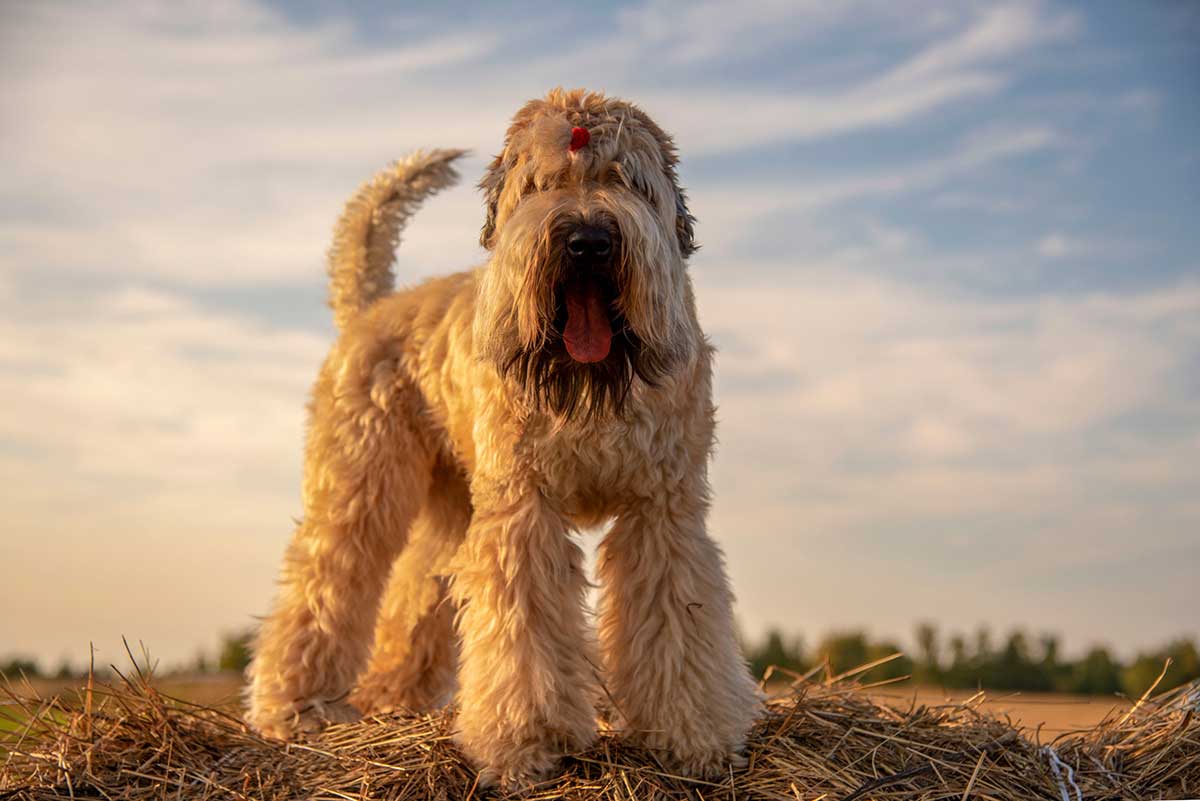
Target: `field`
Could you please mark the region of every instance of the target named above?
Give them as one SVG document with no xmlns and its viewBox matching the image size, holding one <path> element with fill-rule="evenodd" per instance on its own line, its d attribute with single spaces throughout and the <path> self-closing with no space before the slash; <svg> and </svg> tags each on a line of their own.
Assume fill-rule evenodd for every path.
<svg viewBox="0 0 1200 801">
<path fill-rule="evenodd" d="M 1091 728 L 1102 721 L 1112 710 L 1127 711 L 1131 704 L 1122 698 L 1043 693 L 1017 693 L 1009 691 L 987 692 L 979 706 L 980 710 L 999 717 L 1009 717 L 1023 729 L 1031 732 L 1041 727 L 1042 739 L 1046 740 L 1065 732 Z M 871 693 L 872 698 L 880 703 L 903 709 L 913 705 L 933 705 L 965 702 L 976 694 L 967 691 L 922 687 L 903 689 L 898 687 Z"/>
<path fill-rule="evenodd" d="M 1041 727 L 1042 739 L 1047 740 L 1064 732 L 1094 727 L 1112 711 L 1128 709 L 1129 703 L 1122 698 L 1040 693 L 1020 693 L 1000 691 L 986 693 L 978 705 L 980 710 L 999 717 L 1008 717 L 1023 729 L 1031 733 Z M 164 678 L 154 683 L 161 693 L 195 703 L 229 709 L 237 709 L 242 685 L 240 677 L 234 674 L 212 674 Z M 964 702 L 973 697 L 973 692 L 897 684 L 869 692 L 870 697 L 877 702 L 901 709 L 917 706 Z M 31 682 L 32 689 L 44 697 L 77 687 L 81 682 L 42 679 Z M 9 727 L 0 718 L 0 731 Z"/>
</svg>

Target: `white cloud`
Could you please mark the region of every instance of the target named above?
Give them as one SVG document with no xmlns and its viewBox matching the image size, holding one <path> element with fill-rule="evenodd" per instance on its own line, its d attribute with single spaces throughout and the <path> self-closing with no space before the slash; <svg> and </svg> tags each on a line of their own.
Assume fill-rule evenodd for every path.
<svg viewBox="0 0 1200 801">
<path fill-rule="evenodd" d="M 1011 56 L 1038 46 L 1073 37 L 1079 31 L 1079 21 L 1072 15 L 1064 13 L 1050 14 L 1040 2 L 1010 2 L 986 7 L 958 36 L 937 42 L 896 69 L 886 80 L 890 82 L 904 82 L 929 77 Z"/>
<path fill-rule="evenodd" d="M 704 226 L 706 243 L 712 241 L 711 231 L 727 234 L 736 233 L 749 221 L 767 214 L 791 213 L 808 217 L 820 210 L 864 199 L 896 196 L 937 188 L 1007 160 L 1069 148 L 1071 143 L 1068 137 L 1046 125 L 1031 124 L 989 128 L 974 132 L 947 153 L 911 163 L 846 174 L 836 179 L 779 183 L 762 181 L 729 183 L 710 186 L 706 192 L 693 194 L 692 208 Z"/>
<path fill-rule="evenodd" d="M 130 289 L 86 299 L 53 300 L 48 308 L 10 307 L 0 328 L 0 383 L 6 403 L 0 417 L 0 436 L 19 449 L 33 451 L 81 479 L 145 486 L 159 482 L 186 483 L 194 479 L 210 485 L 231 479 L 229 468 L 265 475 L 296 459 L 286 443 L 297 439 L 302 412 L 298 403 L 314 375 L 324 348 L 321 338 L 313 334 L 274 330 L 227 315 L 204 312 L 180 296 L 139 289 Z M 239 479 L 229 488 L 244 488 Z"/>
<path fill-rule="evenodd" d="M 1061 233 L 1048 234 L 1038 241 L 1036 245 L 1036 251 L 1039 256 L 1050 259 L 1058 259 L 1077 254 L 1081 249 L 1081 244 Z"/>
<path fill-rule="evenodd" d="M 363 52 L 344 24 L 299 28 L 250 1 L 177 7 L 167 20 L 156 13 L 104 6 L 38 7 L 11 19 L 13 47 L 2 57 L 11 77 L 0 90 L 7 118 L 19 121 L 2 129 L 9 209 L 0 231 L 14 266 L 146 275 L 202 284 L 302 282 L 318 276 L 330 228 L 345 195 L 387 161 L 414 147 L 452 144 L 479 148 L 499 142 L 512 101 L 450 102 L 436 89 L 402 82 L 432 68 L 471 63 L 495 50 L 495 34 L 468 31 L 381 52 Z M 455 237 L 444 236 L 444 220 L 424 225 L 427 240 L 443 233 L 441 239 L 405 255 L 443 269 L 452 256 L 461 266 L 478 257 L 472 229 L 482 210 L 470 186 L 483 155 L 468 164 L 467 183 L 454 196 Z"/>
<path fill-rule="evenodd" d="M 719 304 L 704 307 L 708 328 L 734 332 L 742 344 L 752 335 L 755 348 L 740 344 L 735 362 L 727 366 L 722 385 L 736 389 L 739 375 L 776 371 L 794 372 L 797 381 L 765 400 L 772 408 L 823 431 L 856 422 L 873 437 L 919 423 L 931 414 L 975 432 L 976 441 L 1007 446 L 1016 437 L 1049 433 L 1071 435 L 1166 395 L 1165 384 L 1189 347 L 1197 346 L 1183 322 L 1200 307 L 1200 288 L 1190 286 L 1117 301 L 1113 296 L 1009 301 L 983 301 L 932 295 L 880 279 L 806 270 L 803 284 L 721 286 Z M 1179 340 L 1162 340 L 1156 331 L 1169 320 Z M 755 394 L 744 401 L 760 405 L 764 399 Z"/>
<path fill-rule="evenodd" d="M 879 279 L 810 275 L 804 285 L 729 287 L 701 293 L 706 326 L 721 340 L 733 337 L 734 351 L 721 358 L 719 378 L 725 451 L 736 450 L 733 466 L 763 445 L 776 449 L 757 478 L 787 507 L 792 503 L 785 486 L 797 475 L 829 492 L 830 504 L 820 512 L 841 518 L 889 520 L 899 511 L 936 518 L 976 511 L 1003 512 L 1013 498 L 988 490 L 987 484 L 1052 488 L 1038 479 L 1067 470 L 1071 460 L 1083 460 L 1107 423 L 1132 412 L 1178 411 L 1179 393 L 1172 380 L 1200 347 L 1200 338 L 1189 320 L 1200 311 L 1200 287 L 1188 286 L 1127 299 L 1105 296 L 1070 299 L 981 302 L 917 291 Z M 870 504 L 846 503 L 848 495 L 872 487 Z M 776 376 L 773 391 L 761 390 L 763 375 Z M 802 507 L 795 514 L 809 519 L 814 509 Z"/>
<path fill-rule="evenodd" d="M 953 101 L 992 94 L 1004 87 L 1013 71 L 1013 64 L 998 65 L 1005 59 L 1075 35 L 1078 26 L 1074 17 L 1064 14 L 1050 15 L 1037 3 L 1011 3 L 988 9 L 968 20 L 958 34 L 936 40 L 910 58 L 877 75 L 827 93 L 814 95 L 689 92 L 684 96 L 651 93 L 654 109 L 666 109 L 673 124 L 682 132 L 689 152 L 719 151 L 781 142 L 826 137 L 845 132 L 902 123 Z M 729 43 L 728 32 L 709 18 L 718 11 L 704 6 L 691 11 Z M 855 9 L 839 7 L 839 14 L 852 15 Z M 694 37 L 683 37 L 690 47 L 696 44 Z M 780 11 L 780 7 L 767 3 L 768 10 Z M 779 23 L 766 14 L 766 24 Z"/>
<path fill-rule="evenodd" d="M 1128 238 L 1114 239 L 1095 235 L 1081 236 L 1060 231 L 1053 231 L 1044 235 L 1033 244 L 1033 251 L 1040 258 L 1047 261 L 1063 261 L 1085 259 L 1096 261 L 1126 261 L 1145 257 L 1150 250 L 1148 244 Z"/>
<path fill-rule="evenodd" d="M 633 39 L 642 48 L 669 62 L 693 64 L 741 54 L 740 42 L 753 41 L 758 48 L 769 48 L 785 41 L 804 42 L 829 36 L 832 31 L 857 24 L 884 28 L 891 37 L 900 37 L 939 32 L 961 21 L 963 6 L 953 3 L 930 4 L 919 14 L 912 14 L 893 3 L 876 0 L 856 0 L 834 4 L 814 1 L 754 0 L 732 4 L 723 0 L 700 2 L 683 2 L 679 0 L 650 0 L 642 5 L 621 10 L 618 16 L 623 39 Z"/>
<path fill-rule="evenodd" d="M 1000 195 L 956 190 L 947 190 L 936 194 L 931 200 L 934 206 L 940 208 L 981 212 L 991 215 L 1012 215 L 1025 211 L 1029 205 L 1012 197 Z"/>
<path fill-rule="evenodd" d="M 1195 283 L 1137 294 L 985 301 L 907 287 L 884 279 L 806 270 L 803 284 L 700 287 L 704 325 L 724 347 L 717 363 L 721 447 L 715 466 L 714 528 L 728 545 L 745 620 L 801 628 L 813 636 L 834 625 L 859 625 L 867 619 L 880 631 L 903 631 L 921 614 L 965 628 L 982 619 L 1068 631 L 1074 643 L 1096 640 L 1147 644 L 1188 624 L 1177 615 L 1146 617 L 1149 600 L 1128 608 L 1129 596 L 1086 590 L 1086 604 L 1055 596 L 1053 586 L 1076 574 L 1194 547 L 1198 511 L 1164 499 L 1200 496 L 1200 480 L 1188 466 L 1200 460 L 1199 415 L 1178 378 L 1200 353 L 1200 288 Z M 1175 419 L 1188 435 L 1171 441 L 1121 424 L 1122 419 Z M 869 591 L 860 600 L 837 590 L 847 575 L 886 590 L 896 605 L 883 610 Z M 1034 565 L 1043 576 L 1023 591 L 1016 590 Z M 962 608 L 940 609 L 938 598 L 962 596 Z M 802 612 L 788 616 L 798 594 L 803 596 Z M 1131 572 L 1126 580 L 1139 585 L 1147 579 Z"/>
<path fill-rule="evenodd" d="M 327 345 L 322 338 L 305 332 L 273 330 L 231 315 L 203 311 L 183 297 L 134 287 L 102 295 L 5 303 L 0 311 L 0 481 L 5 485 L 5 536 L 0 539 L 0 561 L 13 567 L 0 593 L 3 606 L 16 609 L 38 598 L 39 613 L 4 625 L 4 648 L 27 647 L 54 659 L 66 649 L 79 657 L 90 640 L 105 643 L 111 660 L 120 634 L 144 638 L 172 660 L 185 657 L 221 628 L 243 627 L 266 606 L 278 557 L 299 507 L 299 471 L 304 399 Z M 43 565 L 53 565 L 55 592 L 46 593 Z"/>
<path fill-rule="evenodd" d="M 757 94 L 742 90 L 734 92 L 693 92 L 682 98 L 677 94 L 649 90 L 637 96 L 674 130 L 689 154 L 700 155 L 745 149 L 783 142 L 818 139 L 848 132 L 900 124 L 951 102 L 996 91 L 1005 83 L 1000 75 L 983 72 L 963 72 L 903 83 L 887 80 L 870 82 L 825 95 L 779 94 Z"/>
</svg>

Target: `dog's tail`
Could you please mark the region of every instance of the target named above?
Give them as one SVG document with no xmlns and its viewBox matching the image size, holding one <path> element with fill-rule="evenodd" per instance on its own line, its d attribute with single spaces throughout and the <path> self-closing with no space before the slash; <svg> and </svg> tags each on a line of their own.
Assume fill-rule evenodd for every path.
<svg viewBox="0 0 1200 801">
<path fill-rule="evenodd" d="M 348 202 L 335 228 L 333 242 L 329 251 L 330 303 L 338 327 L 342 328 L 362 310 L 392 290 L 394 279 L 392 268 L 401 233 L 410 216 L 427 197 L 456 182 L 459 177 L 452 163 L 464 154 L 464 150 L 440 149 L 428 151 L 418 151 L 394 163 L 363 185 Z"/>
</svg>

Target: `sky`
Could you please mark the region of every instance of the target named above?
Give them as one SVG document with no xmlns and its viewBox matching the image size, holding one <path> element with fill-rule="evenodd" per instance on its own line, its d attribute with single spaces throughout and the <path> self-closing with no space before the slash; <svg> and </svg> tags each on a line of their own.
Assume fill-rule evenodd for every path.
<svg viewBox="0 0 1200 801">
<path fill-rule="evenodd" d="M 394 5 L 226 0 L 170 3 L 5 4 L 0 10 L 0 603 L 0 652 L 81 663 L 93 641 L 100 660 L 121 660 L 121 634 L 173 664 L 265 613 L 299 501 L 303 408 L 309 385 L 333 337 L 322 259 L 344 198 L 379 168 L 417 147 L 470 147 L 461 185 L 432 200 L 414 218 L 397 257 L 399 284 L 481 263 L 479 176 L 518 106 L 555 86 L 589 86 L 637 102 L 677 139 L 701 248 L 690 264 L 703 324 L 718 347 L 719 447 L 713 465 L 712 531 L 726 551 L 742 626 L 752 638 L 773 625 L 812 642 L 830 630 L 857 628 L 907 641 L 916 620 L 967 633 L 979 625 L 1061 633 L 1068 652 L 1102 641 L 1123 654 L 1200 632 L 1195 584 L 1200 571 L 1200 33 L 1200 9 L 1186 2 L 738 2 L 439 4 L 435 11 Z"/>
</svg>

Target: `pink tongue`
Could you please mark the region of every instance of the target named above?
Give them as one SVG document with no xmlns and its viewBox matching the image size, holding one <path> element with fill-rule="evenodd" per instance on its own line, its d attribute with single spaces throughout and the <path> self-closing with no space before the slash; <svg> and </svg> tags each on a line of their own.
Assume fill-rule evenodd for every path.
<svg viewBox="0 0 1200 801">
<path fill-rule="evenodd" d="M 564 332 L 564 339 L 569 355 L 578 362 L 591 363 L 600 361 L 607 357 L 611 346 L 612 330 L 605 302 L 596 287 L 590 284 L 570 286 L 566 292 L 567 320 Z"/>
</svg>

